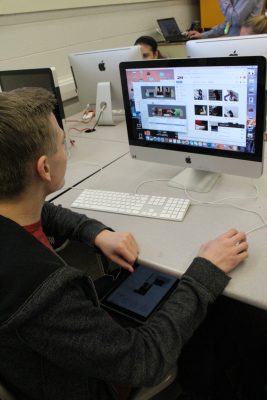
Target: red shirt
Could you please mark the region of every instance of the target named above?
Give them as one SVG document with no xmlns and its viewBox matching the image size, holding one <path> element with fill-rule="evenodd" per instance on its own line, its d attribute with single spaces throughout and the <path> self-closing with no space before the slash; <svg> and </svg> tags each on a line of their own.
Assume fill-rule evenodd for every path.
<svg viewBox="0 0 267 400">
<path fill-rule="evenodd" d="M 26 231 L 30 233 L 39 241 L 49 249 L 49 250 L 54 251 L 48 239 L 44 233 L 42 228 L 41 221 L 36 222 L 36 223 L 25 226 L 22 227 L 26 230 Z"/>
<path fill-rule="evenodd" d="M 113 385 L 117 392 L 118 396 L 120 400 L 127 400 L 131 391 L 131 387 L 126 385 L 114 384 L 116 385 Z"/>
</svg>

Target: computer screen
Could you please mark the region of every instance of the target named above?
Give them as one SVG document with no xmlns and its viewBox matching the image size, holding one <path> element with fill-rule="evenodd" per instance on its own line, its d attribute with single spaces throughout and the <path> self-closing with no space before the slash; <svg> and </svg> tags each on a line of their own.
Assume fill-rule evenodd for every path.
<svg viewBox="0 0 267 400">
<path fill-rule="evenodd" d="M 191 40 L 187 41 L 186 46 L 187 56 L 193 58 L 208 57 L 247 56 L 260 55 L 267 56 L 267 34 L 259 34 L 261 35 L 238 36 L 207 39 Z"/>
<path fill-rule="evenodd" d="M 262 173 L 263 163 L 263 139 L 265 115 L 264 94 L 265 88 L 266 58 L 260 57 L 251 57 L 190 59 L 175 59 L 122 63 L 120 67 L 130 151 L 133 158 L 192 168 L 186 170 L 186 188 L 198 191 L 206 191 L 200 186 L 211 179 L 211 186 L 217 175 L 205 173 L 226 173 L 258 178 Z M 194 178 L 199 184 L 199 188 L 193 183 Z"/>
<path fill-rule="evenodd" d="M 119 70 L 119 63 L 123 61 L 142 60 L 140 46 L 131 46 L 131 47 L 108 49 L 78 53 L 73 53 L 69 55 L 69 60 L 76 88 L 81 106 L 85 108 L 87 104 L 96 105 L 96 118 L 98 118 L 103 105 L 105 108 L 100 118 L 99 125 L 113 125 L 112 110 L 124 110 L 123 104 L 122 93 Z"/>
<path fill-rule="evenodd" d="M 40 87 L 46 89 L 54 94 L 56 102 L 54 113 L 58 123 L 60 127 L 64 130 L 64 122 L 65 116 L 59 87 L 56 75 L 55 67 L 48 68 L 23 69 L 17 70 L 0 70 L 0 86 L 2 91 L 10 91 L 18 88 L 27 87 Z"/>
</svg>

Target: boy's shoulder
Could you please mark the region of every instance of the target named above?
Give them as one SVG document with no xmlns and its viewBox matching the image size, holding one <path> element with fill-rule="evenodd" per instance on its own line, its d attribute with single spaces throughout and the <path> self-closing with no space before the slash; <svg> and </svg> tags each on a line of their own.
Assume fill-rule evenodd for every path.
<svg viewBox="0 0 267 400">
<path fill-rule="evenodd" d="M 54 253 L 37 240 L 34 236 L 29 233 L 16 223 L 10 219 L 0 216 L 0 257 L 1 261 L 0 266 L 0 323 L 9 318 L 34 292 L 49 276 L 59 269 L 65 266 L 65 263 Z"/>
</svg>

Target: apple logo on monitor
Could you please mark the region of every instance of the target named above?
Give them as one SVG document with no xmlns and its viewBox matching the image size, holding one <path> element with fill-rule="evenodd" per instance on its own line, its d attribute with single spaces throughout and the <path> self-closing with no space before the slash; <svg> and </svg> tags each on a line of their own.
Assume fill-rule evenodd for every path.
<svg viewBox="0 0 267 400">
<path fill-rule="evenodd" d="M 234 50 L 233 52 L 228 55 L 230 56 L 234 57 L 232 56 L 238 56 L 237 50 Z"/>
<path fill-rule="evenodd" d="M 187 164 L 191 164 L 191 157 L 189 156 L 188 155 L 185 159 L 185 161 Z"/>
<path fill-rule="evenodd" d="M 98 65 L 99 70 L 101 71 L 105 71 L 106 69 L 105 64 L 106 63 L 102 60 Z"/>
</svg>

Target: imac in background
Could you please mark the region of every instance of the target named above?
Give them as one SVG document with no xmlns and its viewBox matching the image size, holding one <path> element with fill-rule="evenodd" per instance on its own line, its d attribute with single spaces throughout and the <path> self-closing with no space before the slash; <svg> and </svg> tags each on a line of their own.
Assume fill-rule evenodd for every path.
<svg viewBox="0 0 267 400">
<path fill-rule="evenodd" d="M 1 91 L 10 91 L 18 88 L 29 87 L 40 87 L 46 89 L 54 94 L 56 102 L 54 113 L 58 123 L 60 127 L 64 130 L 66 136 L 65 123 L 65 117 L 64 110 L 59 87 L 55 67 L 49 67 L 47 68 L 24 69 L 16 70 L 0 70 L 0 85 Z"/>
<path fill-rule="evenodd" d="M 263 173 L 263 141 L 265 110 L 264 99 L 266 68 L 266 58 L 260 56 L 252 57 L 215 58 L 197 59 L 176 59 L 122 63 L 120 67 L 130 151 L 133 159 L 177 165 L 186 168 L 168 183 L 172 186 L 202 192 L 209 191 L 221 173 L 231 174 L 255 178 Z"/>
<path fill-rule="evenodd" d="M 114 125 L 112 114 L 112 110 L 124 110 L 119 69 L 119 63 L 123 61 L 142 60 L 140 46 L 131 46 L 131 47 L 108 49 L 89 52 L 73 53 L 69 55 L 69 60 L 80 104 L 83 109 L 87 104 L 96 105 L 96 119 L 100 118 L 98 125 Z"/>
<path fill-rule="evenodd" d="M 228 37 L 224 37 L 208 39 L 192 40 L 187 41 L 186 48 L 187 56 L 191 58 L 212 57 L 225 57 L 250 56 L 254 56 L 261 55 L 267 57 L 267 34 L 260 34 L 258 35 L 238 36 Z M 265 93 L 265 102 L 267 108 L 267 90 Z"/>
<path fill-rule="evenodd" d="M 186 42 L 187 57 L 193 58 L 212 57 L 225 57 L 232 56 L 230 57 L 243 56 L 255 56 L 260 55 L 267 56 L 267 34 L 262 34 L 258 35 L 241 36 L 225 37 L 207 39 L 191 40 Z"/>
</svg>

